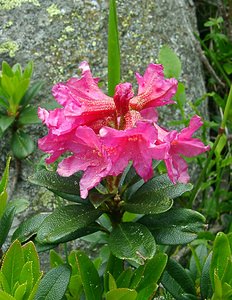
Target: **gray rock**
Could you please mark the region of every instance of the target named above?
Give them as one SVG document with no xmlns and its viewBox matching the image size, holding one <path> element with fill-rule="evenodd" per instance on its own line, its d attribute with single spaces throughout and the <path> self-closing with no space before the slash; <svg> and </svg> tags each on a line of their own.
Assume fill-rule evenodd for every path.
<svg viewBox="0 0 232 300">
<path fill-rule="evenodd" d="M 79 63 L 85 59 L 89 62 L 94 76 L 103 78 L 103 82 L 107 82 L 107 29 L 109 0 L 49 0 L 45 1 L 39 0 L 0 0 L 0 17 L 2 25 L 0 29 L 0 61 L 5 60 L 12 64 L 17 62 L 24 66 L 30 59 L 35 62 L 34 80 L 44 80 L 46 84 L 39 97 L 35 100 L 35 106 L 50 102 L 52 98 L 50 90 L 53 84 L 59 81 L 64 81 L 76 74 Z M 120 36 L 122 69 L 122 79 L 133 83 L 135 90 L 137 85 L 133 74 L 137 71 L 142 74 L 149 63 L 156 61 L 159 50 L 163 44 L 167 44 L 176 51 L 181 60 L 183 69 L 181 79 L 186 85 L 188 100 L 192 101 L 200 97 L 205 93 L 204 80 L 199 59 L 194 41 L 193 32 L 197 30 L 196 25 L 195 8 L 192 1 L 182 0 L 152 0 L 142 1 L 130 0 L 124 1 L 118 0 L 118 20 Z M 44 190 L 34 188 L 25 180 L 33 170 L 26 162 L 22 162 L 21 179 L 18 183 L 15 195 L 27 197 L 32 203 L 32 210 L 37 211 Z M 29 129 L 36 141 L 46 131 L 37 126 Z M 178 120 L 181 116 L 170 107 L 165 112 L 165 118 L 174 118 Z M 8 149 L 8 143 L 1 141 L 1 159 L 5 160 Z M 41 153 L 37 152 L 31 157 L 33 164 L 40 157 Z M 44 202 L 48 194 L 44 194 L 42 206 L 46 209 L 48 205 Z M 187 113 L 191 112 L 191 108 L 186 108 Z M 106 89 L 106 84 L 102 87 Z M 48 197 L 48 202 L 52 199 Z"/>
</svg>

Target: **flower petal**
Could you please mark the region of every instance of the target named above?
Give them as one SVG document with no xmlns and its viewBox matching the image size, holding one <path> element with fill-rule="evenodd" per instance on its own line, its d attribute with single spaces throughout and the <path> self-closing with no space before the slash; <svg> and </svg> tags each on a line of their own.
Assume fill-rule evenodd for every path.
<svg viewBox="0 0 232 300">
<path fill-rule="evenodd" d="M 164 78 L 163 70 L 163 66 L 158 64 L 149 64 L 147 68 L 143 77 L 136 73 L 137 80 L 139 87 L 138 91 L 138 95 L 130 100 L 130 106 L 131 108 L 139 111 L 146 108 L 152 107 L 156 107 L 174 103 L 171 99 L 176 92 L 178 83 L 176 79 L 173 78 L 169 79 Z"/>
</svg>

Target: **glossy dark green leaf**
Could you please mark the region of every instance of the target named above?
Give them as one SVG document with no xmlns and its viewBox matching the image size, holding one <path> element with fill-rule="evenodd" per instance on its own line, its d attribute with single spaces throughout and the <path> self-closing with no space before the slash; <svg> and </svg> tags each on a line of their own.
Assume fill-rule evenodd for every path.
<svg viewBox="0 0 232 300">
<path fill-rule="evenodd" d="M 1 136 L 10 126 L 13 122 L 14 122 L 15 118 L 14 116 L 10 116 L 0 115 L 0 138 Z"/>
<path fill-rule="evenodd" d="M 30 182 L 40 186 L 46 187 L 46 188 L 60 192 L 79 196 L 80 194 L 79 186 L 79 182 L 81 178 L 81 174 L 79 173 L 76 174 L 68 177 L 63 177 L 59 175 L 56 171 L 50 171 L 43 169 L 38 171 L 32 176 L 29 179 Z M 86 203 L 86 200 L 84 200 L 83 203 Z"/>
<path fill-rule="evenodd" d="M 194 295 L 196 294 L 195 289 L 194 283 L 192 279 L 188 273 L 181 265 L 171 258 L 169 258 L 165 271 L 161 280 L 161 281 L 164 286 L 171 294 L 175 299 L 179 300 L 183 299 L 182 296 L 187 293 Z"/>
<path fill-rule="evenodd" d="M 35 107 L 30 106 L 26 106 L 21 112 L 18 119 L 18 123 L 21 125 L 34 124 L 40 123 L 41 122 L 38 117 L 38 113 L 37 110 L 39 110 Z"/>
<path fill-rule="evenodd" d="M 36 82 L 30 86 L 23 97 L 21 101 L 21 105 L 26 106 L 38 93 L 44 84 L 44 82 L 42 81 L 38 81 Z"/>
<path fill-rule="evenodd" d="M 74 194 L 70 194 L 58 191 L 53 189 L 48 189 L 51 191 L 56 195 L 62 198 L 72 202 L 85 204 L 89 204 L 89 203 L 88 199 L 83 199 L 79 196 Z"/>
<path fill-rule="evenodd" d="M 39 228 L 36 239 L 40 243 L 57 243 L 64 242 L 75 239 L 82 236 L 89 234 L 98 230 L 98 228 L 89 226 L 92 223 L 103 213 L 92 206 L 82 205 L 69 205 L 58 208 L 44 220 Z"/>
<path fill-rule="evenodd" d="M 212 251 L 208 256 L 203 267 L 201 276 L 200 281 L 200 288 L 202 299 L 211 299 L 212 293 L 213 295 L 212 284 L 210 278 L 210 268 L 212 257 Z"/>
<path fill-rule="evenodd" d="M 24 260 L 23 251 L 19 241 L 16 240 L 10 247 L 6 253 L 4 257 L 2 265 L 1 270 L 4 276 L 8 283 L 9 290 L 6 290 L 6 285 L 4 289 L 4 290 L 10 294 L 12 295 L 13 294 L 13 290 L 15 283 L 19 280 L 21 271 L 23 267 L 24 263 Z"/>
<path fill-rule="evenodd" d="M 191 184 L 185 184 L 181 183 L 173 184 L 165 173 L 162 175 L 156 176 L 147 182 L 142 185 L 131 197 L 127 202 L 138 201 L 142 202 L 145 199 L 157 199 L 164 198 L 168 198 L 173 199 L 180 196 L 187 191 L 189 191 L 193 188 Z"/>
<path fill-rule="evenodd" d="M 158 60 L 164 67 L 164 72 L 165 76 L 169 78 L 173 77 L 177 79 L 178 79 L 181 73 L 181 63 L 177 55 L 176 54 L 169 46 L 165 45 L 161 48 L 161 49 L 159 53 Z"/>
<path fill-rule="evenodd" d="M 102 291 L 101 280 L 97 271 L 93 263 L 88 257 L 86 254 L 78 250 L 75 254 L 76 262 L 81 279 L 85 294 L 86 300 L 101 300 L 102 298 Z"/>
<path fill-rule="evenodd" d="M 116 1 L 114 0 L 110 0 L 109 18 L 108 27 L 108 95 L 113 97 L 116 85 L 120 82 L 120 53 L 119 40 L 118 33 L 117 20 Z"/>
<path fill-rule="evenodd" d="M 110 249 L 115 256 L 119 258 L 133 261 L 139 264 L 144 264 L 145 260 L 152 258 L 154 256 L 156 248 L 155 241 L 152 235 L 148 229 L 144 226 L 137 223 L 128 222 L 120 224 L 113 229 L 110 235 L 109 243 Z"/>
<path fill-rule="evenodd" d="M 12 236 L 12 241 L 16 240 L 17 238 L 20 242 L 24 242 L 28 240 L 34 235 L 37 233 L 38 229 L 41 225 L 44 220 L 49 214 L 50 213 L 42 213 L 35 215 L 27 219 L 17 227 Z"/>
<path fill-rule="evenodd" d="M 156 197 L 152 198 L 149 197 L 141 199 L 136 198 L 136 200 L 133 199 L 133 195 L 130 199 L 130 201 L 126 202 L 124 206 L 123 206 L 126 211 L 139 214 L 156 214 L 164 212 L 168 210 L 172 207 L 173 203 L 173 200 L 169 198 L 165 197 L 163 197 L 160 193 L 158 197 L 156 194 Z"/>
<path fill-rule="evenodd" d="M 34 143 L 32 139 L 29 135 L 24 132 L 20 130 L 17 130 L 13 135 L 11 141 L 11 145 L 14 156 L 18 158 L 19 159 L 23 159 L 30 155 L 34 150 Z"/>
<path fill-rule="evenodd" d="M 62 265 L 50 270 L 43 278 L 40 283 L 36 294 L 34 298 L 34 300 L 62 300 L 65 293 L 68 286 L 71 275 L 71 270 L 70 266 L 66 265 Z"/>
<path fill-rule="evenodd" d="M 12 225 L 15 213 L 15 207 L 11 206 L 7 207 L 2 216 L 0 220 L 0 249 L 1 247 L 5 241 L 7 237 L 10 230 L 11 226 Z"/>
<path fill-rule="evenodd" d="M 113 290 L 112 290 L 106 293 L 106 300 L 136 300 L 137 298 L 137 292 L 134 290 L 126 288 L 118 288 Z"/>
<path fill-rule="evenodd" d="M 168 211 L 160 214 L 153 215 L 149 215 L 142 217 L 138 222 L 148 227 L 154 236 L 157 243 L 160 244 L 174 245 L 181 244 L 189 243 L 197 237 L 197 232 L 204 230 L 204 224 L 205 220 L 204 216 L 197 212 L 189 209 L 181 208 L 173 208 Z"/>
</svg>

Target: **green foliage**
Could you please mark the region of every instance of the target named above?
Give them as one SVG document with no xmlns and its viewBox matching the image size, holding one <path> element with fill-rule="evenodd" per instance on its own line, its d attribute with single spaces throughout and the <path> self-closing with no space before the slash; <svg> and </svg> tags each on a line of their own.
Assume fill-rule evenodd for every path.
<svg viewBox="0 0 232 300">
<path fill-rule="evenodd" d="M 16 240 L 10 247 L 6 253 L 3 258 L 2 264 L 0 272 L 0 299 L 31 300 L 33 300 L 42 276 L 42 272 L 40 270 L 39 262 L 39 258 L 34 245 L 31 241 L 21 247 L 20 242 Z"/>
<path fill-rule="evenodd" d="M 109 16 L 108 29 L 108 92 L 109 96 L 113 96 L 116 85 L 120 82 L 120 54 L 119 39 L 118 35 L 117 18 L 116 5 L 116 1 L 114 0 L 110 0 Z"/>
<path fill-rule="evenodd" d="M 34 299 L 35 300 L 45 299 L 50 300 L 54 299 L 59 300 L 63 299 L 63 297 L 66 291 L 69 281 L 71 273 L 70 267 L 67 265 L 60 265 L 51 270 L 44 276 L 39 285 L 35 296 Z"/>
<path fill-rule="evenodd" d="M 133 261 L 139 264 L 143 264 L 145 260 L 153 257 L 155 253 L 156 248 L 155 241 L 150 231 L 144 226 L 137 223 L 127 222 L 124 223 L 120 224 L 111 231 L 109 242 L 109 246 L 113 254 L 114 255 L 119 258 Z"/>
<path fill-rule="evenodd" d="M 174 245 L 183 244 L 189 243 L 197 237 L 197 233 L 203 230 L 204 226 L 205 218 L 199 213 L 195 211 L 189 209 L 181 208 L 173 208 L 168 211 L 164 213 L 155 215 L 148 215 L 143 217 L 138 221 L 142 224 L 148 227 L 155 238 L 158 244 Z"/>
<path fill-rule="evenodd" d="M 181 72 L 181 63 L 177 55 L 176 54 L 169 46 L 165 45 L 160 50 L 158 58 L 158 62 L 163 65 L 165 77 L 169 78 L 173 78 L 179 79 Z"/>
<path fill-rule="evenodd" d="M 9 174 L 10 162 L 11 158 L 9 157 L 7 161 L 5 169 L 3 173 L 3 175 L 0 182 L 0 248 L 2 247 L 7 238 L 13 222 L 15 214 L 22 211 L 26 208 L 28 203 L 21 199 L 21 200 L 10 201 L 9 203 L 8 199 L 7 188 L 9 180 Z"/>
<path fill-rule="evenodd" d="M 30 104 L 31 100 L 36 96 L 43 84 L 42 82 L 36 82 L 30 87 L 29 87 L 33 70 L 33 63 L 29 62 L 23 72 L 20 64 L 16 64 L 11 68 L 6 61 L 2 61 L 2 69 L 0 75 L 0 138 L 6 131 L 11 130 L 12 134 L 11 142 L 10 143 L 14 156 L 19 159 L 23 159 L 32 153 L 34 149 L 34 144 L 30 136 L 24 132 L 24 126 L 39 122 L 36 109 Z"/>
</svg>

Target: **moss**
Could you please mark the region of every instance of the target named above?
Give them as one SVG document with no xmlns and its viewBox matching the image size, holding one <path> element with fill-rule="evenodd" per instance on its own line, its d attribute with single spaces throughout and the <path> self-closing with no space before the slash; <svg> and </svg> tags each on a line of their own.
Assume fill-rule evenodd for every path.
<svg viewBox="0 0 232 300">
<path fill-rule="evenodd" d="M 69 26 L 65 27 L 65 32 L 69 33 L 70 32 L 74 32 L 75 30 L 72 26 Z"/>
<path fill-rule="evenodd" d="M 51 18 L 56 15 L 60 15 L 61 13 L 61 11 L 56 4 L 53 4 L 47 8 L 47 11 L 49 15 Z"/>
<path fill-rule="evenodd" d="M 13 9 L 17 7 L 19 7 L 24 3 L 31 3 L 37 6 L 40 6 L 40 4 L 38 0 L 1 0 L 0 3 L 0 10 L 9 10 Z"/>
<path fill-rule="evenodd" d="M 15 42 L 11 40 L 5 42 L 0 44 L 0 54 L 5 53 L 9 53 L 10 58 L 15 56 L 15 52 L 19 50 L 19 45 Z"/>
</svg>

